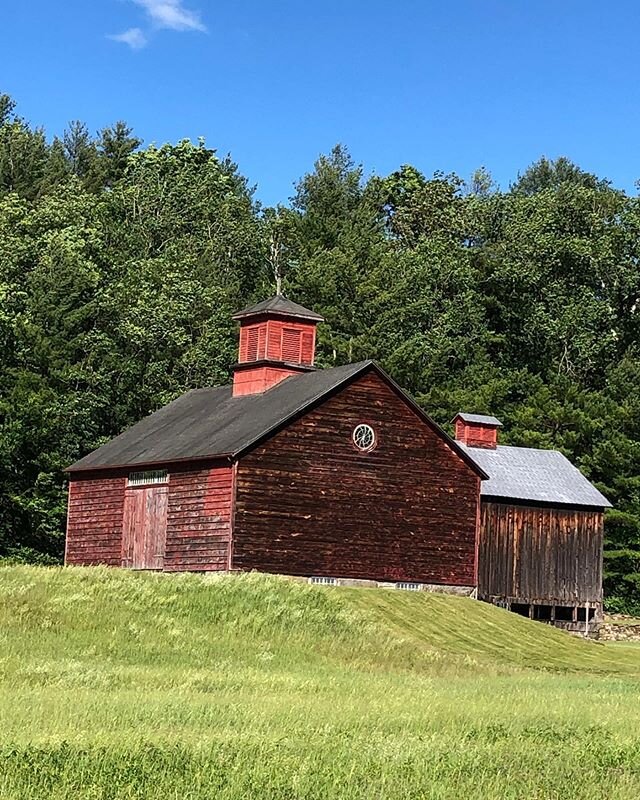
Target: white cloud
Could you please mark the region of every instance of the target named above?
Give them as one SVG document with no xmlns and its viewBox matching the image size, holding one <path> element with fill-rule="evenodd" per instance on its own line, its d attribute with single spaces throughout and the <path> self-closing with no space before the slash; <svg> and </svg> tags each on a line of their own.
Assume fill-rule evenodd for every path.
<svg viewBox="0 0 640 800">
<path fill-rule="evenodd" d="M 135 27 L 127 30 L 119 34 L 110 35 L 108 38 L 128 45 L 131 49 L 136 50 L 144 48 L 148 41 L 146 36 L 140 28 Z"/>
<path fill-rule="evenodd" d="M 169 29 L 176 31 L 197 31 L 206 32 L 206 27 L 202 22 L 198 13 L 183 7 L 182 0 L 132 0 L 144 9 L 153 25 L 158 28 Z"/>
</svg>

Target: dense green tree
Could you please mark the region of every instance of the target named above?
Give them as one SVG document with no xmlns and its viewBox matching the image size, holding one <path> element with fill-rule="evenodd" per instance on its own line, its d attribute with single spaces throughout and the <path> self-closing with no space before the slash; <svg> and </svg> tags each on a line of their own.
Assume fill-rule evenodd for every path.
<svg viewBox="0 0 640 800">
<path fill-rule="evenodd" d="M 408 164 L 389 175 L 368 177 L 342 145 L 322 156 L 297 184 L 289 205 L 261 210 L 237 166 L 200 142 L 140 148 L 140 141 L 123 121 L 93 137 L 79 121 L 52 141 L 17 115 L 13 101 L 0 95 L 0 426 L 0 555 L 59 559 L 64 536 L 66 465 L 189 388 L 226 382 L 237 351 L 231 312 L 278 289 L 326 316 L 319 330 L 318 363 L 325 366 L 374 357 L 444 426 L 457 410 L 495 413 L 505 424 L 505 443 L 559 448 L 615 502 L 606 524 L 605 586 L 610 609 L 640 610 L 640 202 L 564 158 L 533 163 L 507 192 L 501 192 L 483 168 L 466 184 L 452 174 L 427 177 Z"/>
<path fill-rule="evenodd" d="M 124 176 L 128 165 L 130 155 L 138 149 L 142 142 L 136 137 L 132 135 L 132 130 L 124 121 L 119 121 L 112 127 L 108 127 L 102 130 L 97 146 L 98 156 L 96 174 L 93 180 L 99 180 L 98 187 L 111 187 Z"/>
<path fill-rule="evenodd" d="M 319 334 L 319 364 L 335 365 L 363 358 L 370 354 L 365 338 L 372 321 L 371 286 L 370 277 L 386 248 L 381 197 L 378 184 L 374 181 L 364 182 L 362 167 L 354 163 L 346 148 L 338 144 L 328 156 L 322 156 L 316 161 L 313 171 L 302 178 L 297 185 L 287 226 L 289 233 L 287 249 L 292 268 L 285 283 L 286 287 L 303 302 L 323 313 L 326 321 Z"/>
<path fill-rule="evenodd" d="M 0 194 L 13 191 L 24 197 L 32 198 L 38 194 L 45 170 L 47 159 L 47 145 L 44 132 L 38 129 L 33 130 L 28 123 L 15 114 L 15 102 L 7 95 L 0 95 Z"/>
<path fill-rule="evenodd" d="M 603 189 L 609 186 L 609 181 L 600 179 L 594 175 L 584 171 L 569 159 L 563 156 L 554 161 L 543 156 L 537 161 L 531 165 L 526 170 L 511 187 L 512 192 L 526 195 L 530 195 L 546 189 L 557 189 L 566 184 L 570 184 L 591 189 Z"/>
<path fill-rule="evenodd" d="M 86 126 L 83 122 L 77 120 L 70 122 L 63 136 L 63 143 L 66 157 L 71 173 L 82 180 L 86 180 L 95 172 L 98 156 L 97 147 Z"/>
</svg>

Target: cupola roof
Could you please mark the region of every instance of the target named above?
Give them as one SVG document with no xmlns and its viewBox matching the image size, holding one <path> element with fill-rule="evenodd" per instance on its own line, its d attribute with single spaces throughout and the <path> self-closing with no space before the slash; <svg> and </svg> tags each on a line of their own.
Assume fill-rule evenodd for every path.
<svg viewBox="0 0 640 800">
<path fill-rule="evenodd" d="M 322 316 L 288 299 L 280 294 L 263 301 L 237 312 L 233 315 L 233 320 L 240 320 L 250 317 L 271 314 L 290 317 L 317 323 L 325 320 Z"/>
</svg>

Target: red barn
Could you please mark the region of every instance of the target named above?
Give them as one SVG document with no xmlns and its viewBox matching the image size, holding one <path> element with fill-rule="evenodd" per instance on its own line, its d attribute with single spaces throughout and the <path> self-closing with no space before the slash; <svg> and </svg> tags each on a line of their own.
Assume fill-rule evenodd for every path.
<svg viewBox="0 0 640 800">
<path fill-rule="evenodd" d="M 329 582 L 340 578 L 450 587 L 471 593 L 476 588 L 481 481 L 487 474 L 465 448 L 450 438 L 371 360 L 326 370 L 314 369 L 315 329 L 321 317 L 279 295 L 235 315 L 240 324 L 239 360 L 230 386 L 193 390 L 148 417 L 70 467 L 66 564 L 100 564 L 167 571 L 253 570 L 312 577 Z"/>
</svg>

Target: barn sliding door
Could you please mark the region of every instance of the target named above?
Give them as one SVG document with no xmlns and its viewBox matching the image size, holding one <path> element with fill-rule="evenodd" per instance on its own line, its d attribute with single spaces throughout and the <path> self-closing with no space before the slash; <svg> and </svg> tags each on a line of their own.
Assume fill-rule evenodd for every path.
<svg viewBox="0 0 640 800">
<path fill-rule="evenodd" d="M 126 489 L 125 498 L 123 528 L 122 566 L 137 569 L 154 569 L 159 570 L 163 569 L 167 526 L 168 484 L 162 485 L 130 486 Z"/>
</svg>

